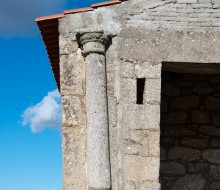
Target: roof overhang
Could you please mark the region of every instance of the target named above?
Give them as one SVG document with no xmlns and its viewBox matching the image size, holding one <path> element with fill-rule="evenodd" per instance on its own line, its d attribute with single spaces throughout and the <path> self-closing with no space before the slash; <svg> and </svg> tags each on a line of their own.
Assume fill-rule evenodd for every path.
<svg viewBox="0 0 220 190">
<path fill-rule="evenodd" d="M 70 10 L 67 10 L 60 14 L 53 15 L 36 18 L 36 21 L 42 36 L 50 62 L 54 77 L 56 81 L 56 83 L 59 89 L 60 89 L 60 75 L 59 60 L 60 62 L 59 55 L 59 32 L 58 30 L 59 24 L 58 20 L 63 17 L 67 14 L 71 14 L 88 11 L 91 11 L 98 7 L 107 6 L 120 3 L 122 2 L 119 0 L 112 0 L 105 2 L 101 3 L 93 4 L 89 7 L 82 8 Z"/>
</svg>

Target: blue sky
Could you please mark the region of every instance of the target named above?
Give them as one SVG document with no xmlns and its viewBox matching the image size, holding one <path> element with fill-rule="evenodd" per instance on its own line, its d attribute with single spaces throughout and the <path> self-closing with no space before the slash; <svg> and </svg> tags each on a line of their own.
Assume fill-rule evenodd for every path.
<svg viewBox="0 0 220 190">
<path fill-rule="evenodd" d="M 0 85 L 1 89 L 0 106 L 0 190 L 62 190 L 62 165 L 61 142 L 60 121 L 60 104 L 59 95 L 56 90 L 57 89 L 42 40 L 34 20 L 35 17 L 59 13 L 66 9 L 70 9 L 87 6 L 93 3 L 105 1 L 103 0 L 22 0 L 2 0 L 0 3 L 0 55 L 1 59 L 0 64 Z"/>
</svg>

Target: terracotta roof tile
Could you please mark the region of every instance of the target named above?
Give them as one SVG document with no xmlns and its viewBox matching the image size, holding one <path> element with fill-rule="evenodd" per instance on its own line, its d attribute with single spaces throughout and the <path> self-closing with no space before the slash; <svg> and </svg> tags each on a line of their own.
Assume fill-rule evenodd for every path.
<svg viewBox="0 0 220 190">
<path fill-rule="evenodd" d="M 75 13 L 82 12 L 95 10 L 91 7 L 84 7 L 86 8 L 81 8 L 77 9 L 69 10 L 64 11 L 64 14 L 69 14 L 72 13 L 70 14 Z"/>
<path fill-rule="evenodd" d="M 113 1 L 105 2 L 94 4 L 91 5 L 91 7 L 96 8 L 97 7 L 108 6 L 109 5 L 121 3 L 121 1 L 119 0 L 116 1 L 116 0 Z"/>
<path fill-rule="evenodd" d="M 58 14 L 46 16 L 40 17 L 35 19 L 36 22 L 45 21 L 46 20 L 57 19 L 61 18 L 65 15 L 62 13 L 60 14 Z"/>
<path fill-rule="evenodd" d="M 47 51 L 48 57 L 50 60 L 52 71 L 58 87 L 60 90 L 60 79 L 59 58 L 59 35 L 58 28 L 59 24 L 58 23 L 58 19 L 63 17 L 67 14 L 71 14 L 88 11 L 91 11 L 99 7 L 122 3 L 120 2 L 125 0 L 112 0 L 110 1 L 94 4 L 93 4 L 89 7 L 82 8 L 70 10 L 65 10 L 64 13 L 36 18 L 36 21 L 40 31 Z"/>
</svg>

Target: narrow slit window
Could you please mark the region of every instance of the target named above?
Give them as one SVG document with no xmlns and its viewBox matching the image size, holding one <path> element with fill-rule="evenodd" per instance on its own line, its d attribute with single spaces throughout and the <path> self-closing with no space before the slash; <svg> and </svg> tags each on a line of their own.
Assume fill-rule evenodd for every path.
<svg viewBox="0 0 220 190">
<path fill-rule="evenodd" d="M 143 99 L 145 84 L 145 78 L 137 78 L 137 102 L 135 103 L 139 104 L 143 104 Z"/>
</svg>

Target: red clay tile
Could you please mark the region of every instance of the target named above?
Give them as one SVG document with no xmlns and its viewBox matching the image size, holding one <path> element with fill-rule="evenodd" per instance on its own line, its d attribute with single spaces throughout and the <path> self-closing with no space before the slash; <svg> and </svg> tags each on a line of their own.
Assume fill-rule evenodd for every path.
<svg viewBox="0 0 220 190">
<path fill-rule="evenodd" d="M 69 10 L 64 11 L 64 14 L 68 14 L 82 12 L 95 10 L 91 7 L 84 7 L 86 8 L 81 8 L 77 9 Z"/>
<path fill-rule="evenodd" d="M 34 20 L 37 22 L 48 20 L 61 18 L 65 16 L 64 15 L 62 12 L 61 14 L 57 14 L 53 15 L 45 16 L 37 18 Z"/>
<path fill-rule="evenodd" d="M 111 5 L 121 3 L 121 1 L 126 1 L 124 0 L 113 0 L 105 2 L 94 4 L 89 7 L 77 9 L 69 10 L 64 11 L 64 13 L 36 18 L 36 21 L 41 32 L 44 43 L 48 54 L 48 58 L 50 59 L 51 66 L 53 73 L 55 79 L 58 87 L 60 90 L 60 78 L 59 59 L 59 42 L 58 23 L 58 19 L 64 17 L 66 13 L 67 14 L 75 13 L 94 10 L 94 8 Z"/>
<path fill-rule="evenodd" d="M 93 4 L 90 6 L 93 8 L 105 6 L 108 6 L 109 5 L 121 3 L 121 1 L 119 0 L 114 0 L 110 1 L 101 3 Z"/>
</svg>

